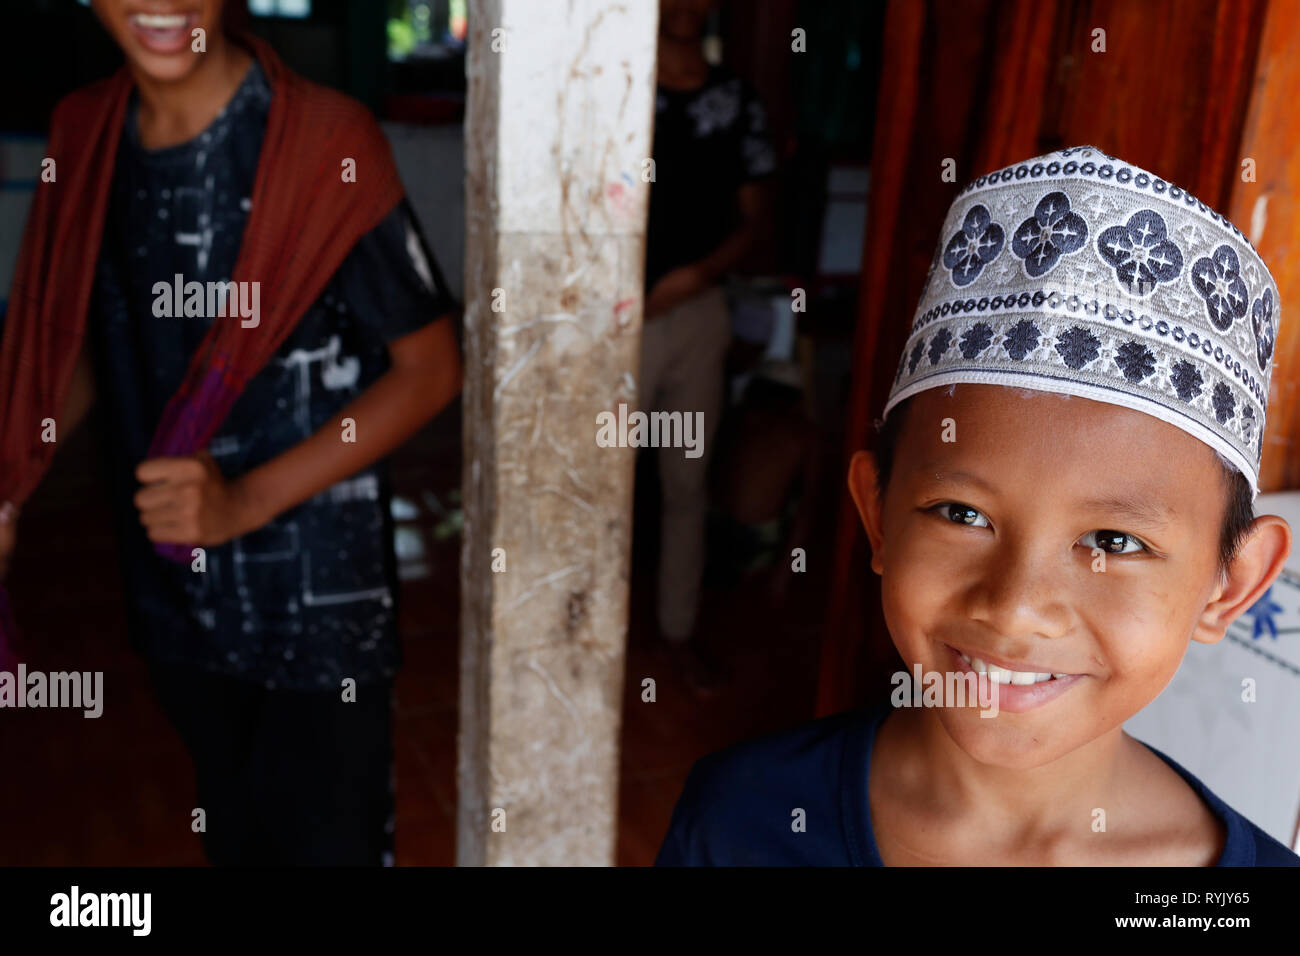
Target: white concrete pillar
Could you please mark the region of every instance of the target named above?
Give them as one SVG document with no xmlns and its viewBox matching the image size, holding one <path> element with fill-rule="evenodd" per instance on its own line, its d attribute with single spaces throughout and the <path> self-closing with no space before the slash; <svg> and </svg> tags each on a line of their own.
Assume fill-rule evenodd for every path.
<svg viewBox="0 0 1300 956">
<path fill-rule="evenodd" d="M 467 67 L 464 490 L 458 857 L 459 865 L 606 865 L 614 863 L 634 449 L 598 447 L 596 414 L 636 400 L 648 183 L 642 177 L 651 149 L 657 16 L 656 0 L 479 0 L 471 9 Z"/>
</svg>

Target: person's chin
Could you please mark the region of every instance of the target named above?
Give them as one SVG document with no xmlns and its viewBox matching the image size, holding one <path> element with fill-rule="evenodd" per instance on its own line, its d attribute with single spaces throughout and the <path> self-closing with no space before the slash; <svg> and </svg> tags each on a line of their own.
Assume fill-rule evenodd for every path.
<svg viewBox="0 0 1300 956">
<path fill-rule="evenodd" d="M 179 54 L 158 54 L 138 49 L 132 50 L 130 55 L 132 62 L 138 70 L 154 81 L 163 83 L 180 81 L 189 76 L 197 67 L 203 54 L 191 52 L 188 48 Z"/>
<path fill-rule="evenodd" d="M 1074 749 L 1070 744 L 1057 738 L 1056 732 L 1049 727 L 1039 726 L 1036 721 L 1021 719 L 1028 716 L 1002 712 L 995 717 L 983 717 L 978 707 L 954 707 L 940 710 L 940 720 L 952 741 L 972 759 L 982 764 L 1013 770 L 1028 770 L 1050 763 Z"/>
</svg>

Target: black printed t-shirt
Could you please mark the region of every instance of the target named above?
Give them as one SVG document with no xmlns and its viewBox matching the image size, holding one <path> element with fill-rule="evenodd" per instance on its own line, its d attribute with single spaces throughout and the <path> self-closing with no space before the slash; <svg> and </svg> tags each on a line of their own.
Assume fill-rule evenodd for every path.
<svg viewBox="0 0 1300 956">
<path fill-rule="evenodd" d="M 260 66 L 254 62 L 231 101 L 209 127 L 190 142 L 150 152 L 140 147 L 133 100 L 119 149 L 92 306 L 91 331 L 100 399 L 105 405 L 114 502 L 133 646 L 149 657 L 288 689 L 338 689 L 343 678 L 366 682 L 391 678 L 400 661 L 395 622 L 396 581 L 386 468 L 382 462 L 353 475 L 242 537 L 206 550 L 206 572 L 160 558 L 145 533 L 132 499 L 139 487 L 133 471 L 143 461 L 166 403 L 176 391 L 212 321 L 241 321 L 237 318 L 155 317 L 155 282 L 230 280 L 247 220 L 272 91 Z M 433 277 L 439 274 L 405 200 L 359 242 L 279 350 L 243 392 L 208 449 L 226 478 L 241 476 L 311 436 L 390 367 L 386 344 L 447 314 L 451 300 Z"/>
<path fill-rule="evenodd" d="M 690 772 L 656 861 L 657 866 L 882 866 L 868 801 L 869 772 L 876 731 L 892 708 L 888 698 L 876 706 L 810 721 L 789 730 L 733 746 L 697 761 Z M 1192 774 L 1163 753 L 1146 745 L 1191 786 L 1226 828 L 1226 841 L 1216 866 L 1300 866 L 1300 857 L 1227 805 Z M 793 809 L 804 809 L 803 830 L 793 828 Z"/>
<path fill-rule="evenodd" d="M 742 185 L 766 177 L 776 169 L 775 155 L 767 130 L 766 117 L 761 101 L 747 84 L 720 67 L 711 67 L 704 85 L 694 90 L 680 91 L 659 86 L 657 90 L 653 148 L 655 178 L 650 191 L 646 247 L 646 290 L 670 270 L 707 257 L 740 225 L 737 192 Z"/>
</svg>

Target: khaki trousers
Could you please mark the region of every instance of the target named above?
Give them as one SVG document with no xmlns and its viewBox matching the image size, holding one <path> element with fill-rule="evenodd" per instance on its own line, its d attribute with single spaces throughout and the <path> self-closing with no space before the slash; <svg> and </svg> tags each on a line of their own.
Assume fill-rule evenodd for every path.
<svg viewBox="0 0 1300 956">
<path fill-rule="evenodd" d="M 685 448 L 660 447 L 656 453 L 662 493 L 661 545 L 657 590 L 657 613 L 661 634 L 670 640 L 686 640 L 695 626 L 705 562 L 705 526 L 708 504 L 708 469 L 714 437 L 723 406 L 725 354 L 731 338 L 729 309 L 721 286 L 714 286 L 644 323 L 639 382 L 639 408 L 645 412 L 703 412 L 702 454 L 696 458 L 687 458 Z"/>
</svg>

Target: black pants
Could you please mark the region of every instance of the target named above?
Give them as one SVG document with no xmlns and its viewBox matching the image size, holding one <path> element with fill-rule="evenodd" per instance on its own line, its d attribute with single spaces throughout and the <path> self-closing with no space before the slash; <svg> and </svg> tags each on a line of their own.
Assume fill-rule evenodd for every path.
<svg viewBox="0 0 1300 956">
<path fill-rule="evenodd" d="M 358 685 L 355 702 L 344 702 L 342 688 L 326 692 L 267 689 L 258 684 L 181 667 L 150 662 L 155 692 L 195 763 L 199 807 L 206 812 L 206 831 L 201 834 L 205 852 L 213 865 L 382 865 L 392 850 L 392 683 Z"/>
</svg>

